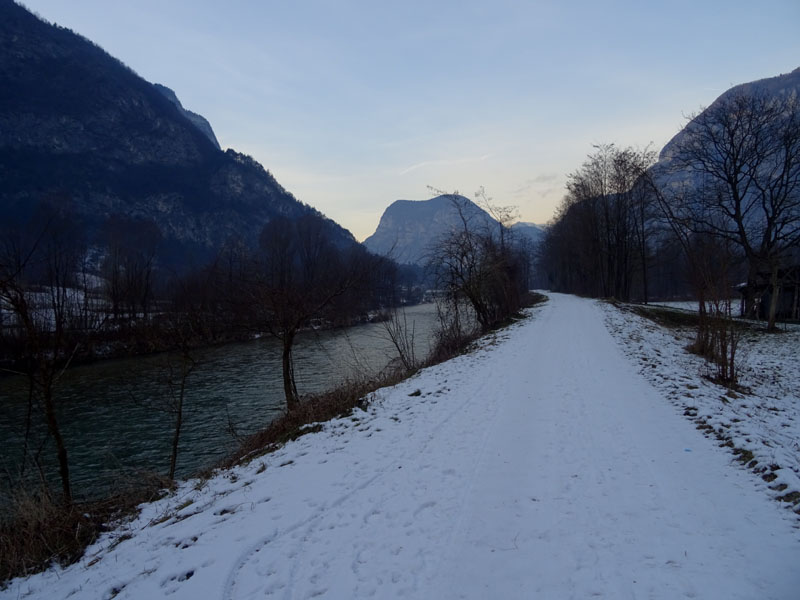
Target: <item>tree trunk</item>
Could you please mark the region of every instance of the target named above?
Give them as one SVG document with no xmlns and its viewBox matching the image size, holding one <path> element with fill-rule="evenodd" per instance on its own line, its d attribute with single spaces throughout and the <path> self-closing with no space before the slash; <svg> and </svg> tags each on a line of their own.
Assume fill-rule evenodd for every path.
<svg viewBox="0 0 800 600">
<path fill-rule="evenodd" d="M 642 273 L 643 295 L 643 300 L 644 304 L 648 304 L 649 299 L 648 280 L 647 257 L 647 251 L 646 244 L 643 240 L 640 247 L 640 253 Z"/>
<path fill-rule="evenodd" d="M 181 365 L 181 381 L 177 405 L 176 406 L 176 416 L 174 434 L 172 444 L 172 450 L 170 459 L 169 480 L 173 482 L 175 473 L 177 460 L 179 442 L 182 424 L 182 411 L 185 393 L 186 380 L 191 369 L 187 366 L 185 356 Z"/>
<path fill-rule="evenodd" d="M 63 500 L 64 504 L 68 506 L 72 504 L 71 488 L 70 481 L 67 451 L 57 423 L 52 395 L 52 391 L 46 382 L 43 386 L 44 405 L 48 427 L 56 445 L 59 469 L 62 485 Z"/>
<path fill-rule="evenodd" d="M 30 436 L 32 425 L 32 415 L 34 402 L 35 382 L 29 372 L 28 383 L 28 393 L 25 423 L 24 443 L 23 445 L 22 458 L 19 476 L 21 484 L 23 480 L 28 460 L 28 449 L 30 441 Z"/>
<path fill-rule="evenodd" d="M 295 330 L 291 330 L 284 333 L 283 340 L 282 365 L 284 392 L 288 410 L 290 411 L 298 406 L 299 400 L 294 379 L 292 353 L 293 342 L 295 335 Z"/>
<path fill-rule="evenodd" d="M 778 268 L 777 264 L 773 264 L 771 270 L 771 288 L 772 286 L 767 329 L 774 332 L 775 328 L 776 316 L 779 298 L 780 288 L 778 274 Z"/>
<path fill-rule="evenodd" d="M 694 346 L 694 352 L 703 356 L 707 354 L 709 342 L 709 326 L 706 305 L 705 291 L 702 287 L 697 289 L 696 294 L 698 298 L 698 324 Z"/>
<path fill-rule="evenodd" d="M 746 318 L 759 319 L 759 316 L 756 304 L 757 268 L 754 260 L 749 261 L 747 284 L 744 293 L 745 315 Z"/>
</svg>

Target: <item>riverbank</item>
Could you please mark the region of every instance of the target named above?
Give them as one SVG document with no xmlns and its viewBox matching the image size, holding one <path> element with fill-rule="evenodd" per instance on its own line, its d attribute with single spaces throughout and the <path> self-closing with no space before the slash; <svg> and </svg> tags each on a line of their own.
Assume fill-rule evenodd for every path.
<svg viewBox="0 0 800 600">
<path fill-rule="evenodd" d="M 332 597 L 420 597 L 654 597 L 793 598 L 799 585 L 800 537 L 793 514 L 765 494 L 757 477 L 735 465 L 731 453 L 702 435 L 688 418 L 642 377 L 605 326 L 603 308 L 589 300 L 553 295 L 550 302 L 531 310 L 531 318 L 480 340 L 478 350 L 422 371 L 395 386 L 375 391 L 366 407 L 327 423 L 273 452 L 210 478 L 185 482 L 168 498 L 143 506 L 139 517 L 100 538 L 77 564 L 13 582 L 2 594 L 10 598 L 161 598 Z"/>
<path fill-rule="evenodd" d="M 96 500 L 116 491 L 122 478 L 141 478 L 141 472 L 167 473 L 174 429 L 173 390 L 184 359 L 182 354 L 164 353 L 132 359 L 119 359 L 70 368 L 60 378 L 54 392 L 62 434 L 67 448 L 74 496 L 79 500 Z M 178 478 L 187 477 L 216 464 L 235 450 L 241 439 L 263 428 L 286 411 L 281 372 L 281 344 L 273 337 L 192 351 L 193 369 L 186 382 L 182 429 L 177 466 Z M 299 392 L 304 396 L 320 394 L 353 380 L 364 381 L 376 377 L 397 354 L 382 323 L 369 323 L 347 329 L 302 331 L 295 341 L 295 372 Z M 30 431 L 25 428 L 28 411 L 28 382 L 24 377 L 0 379 L 0 445 L 7 449 L 0 457 L 0 507 L 9 490 L 15 487 L 6 476 L 19 474 L 27 430 L 28 448 L 41 449 L 36 464 L 27 466 L 32 488 L 38 489 L 40 466 L 54 487 L 59 485 L 57 466 L 44 418 L 34 409 Z M 436 310 L 431 304 L 407 308 L 408 325 L 415 325 L 416 356 L 425 358 L 436 322 Z"/>
<path fill-rule="evenodd" d="M 370 392 L 407 378 L 419 369 L 461 354 L 478 335 L 473 333 L 450 345 L 434 344 L 436 313 L 428 304 L 403 309 L 401 329 L 393 330 L 406 355 L 404 360 L 397 360 L 397 348 L 381 324 L 313 332 L 314 346 L 308 347 L 305 331 L 297 338 L 295 352 L 298 383 L 303 391 L 302 403 L 287 413 L 280 383 L 280 347 L 273 344 L 273 352 L 253 351 L 251 343 L 226 346 L 223 365 L 216 365 L 223 376 L 226 396 L 235 395 L 236 409 L 217 410 L 196 395 L 197 388 L 209 394 L 209 384 L 196 379 L 217 361 L 195 354 L 197 367 L 186 390 L 191 409 L 202 407 L 199 432 L 196 411 L 185 411 L 179 476 L 187 477 L 186 464 L 198 465 L 197 456 L 206 456 L 216 448 L 220 434 L 237 443 L 215 459 L 201 462 L 189 475 L 206 478 L 217 468 L 228 468 L 257 455 L 262 455 L 310 431 L 305 425 L 323 422 L 367 404 Z M 108 491 L 64 508 L 55 497 L 25 488 L 0 489 L 0 507 L 5 512 L 0 520 L 0 582 L 12 574 L 35 572 L 54 561 L 65 565 L 80 557 L 83 550 L 109 522 L 129 514 L 139 503 L 161 497 L 173 484 L 159 471 L 152 459 L 132 474 L 116 456 L 105 474 L 100 471 L 100 456 L 109 427 L 118 434 L 113 438 L 131 452 L 146 456 L 167 455 L 165 444 L 172 432 L 169 418 L 165 422 L 151 404 L 138 401 L 126 410 L 123 401 L 134 395 L 125 385 L 113 384 L 113 397 L 97 402 L 97 367 L 79 367 L 68 374 L 82 373 L 95 393 L 81 391 L 79 399 L 61 393 L 60 402 L 74 409 L 73 405 L 88 400 L 89 415 L 73 420 L 88 430 L 70 437 L 82 439 L 78 462 L 72 444 L 71 479 L 81 485 L 88 476 L 108 483 Z M 119 361 L 135 368 L 123 370 L 142 398 L 156 393 L 141 370 L 142 361 Z M 243 370 L 256 384 L 256 395 L 251 398 L 237 386 L 236 370 Z M 272 385 L 258 384 L 258 371 L 272 371 Z M 262 394 L 272 388 L 275 402 L 264 411 Z M 144 429 L 141 416 L 131 414 L 129 408 L 145 409 Z M 532 304 L 544 301 L 546 297 L 532 293 L 528 300 Z M 80 459 L 93 466 L 90 472 L 82 472 Z M 98 414 L 112 416 L 111 421 L 97 423 Z M 427 356 L 422 362 L 413 364 L 416 356 Z M 165 429 L 166 435 L 153 435 L 155 430 Z M 103 408 L 106 403 L 114 407 L 112 412 Z M 261 347 L 270 339 L 254 342 Z M 249 427 L 242 432 L 243 417 Z M 329 338 L 322 345 L 318 336 Z M 332 359 L 326 366 L 325 357 Z"/>
</svg>

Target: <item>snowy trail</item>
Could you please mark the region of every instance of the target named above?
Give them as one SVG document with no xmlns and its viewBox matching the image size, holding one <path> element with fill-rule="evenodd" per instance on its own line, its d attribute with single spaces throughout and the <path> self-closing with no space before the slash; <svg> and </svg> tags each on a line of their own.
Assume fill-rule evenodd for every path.
<svg viewBox="0 0 800 600">
<path fill-rule="evenodd" d="M 790 599 L 800 597 L 800 533 L 782 509 L 754 485 L 754 476 L 732 464 L 732 456 L 705 437 L 635 371 L 606 329 L 601 308 L 592 301 L 554 294 L 532 319 L 508 329 L 481 350 L 427 370 L 393 388 L 379 391 L 368 412 L 327 423 L 322 432 L 304 436 L 277 452 L 208 482 L 201 490 L 188 481 L 174 497 L 151 506 L 123 532 L 132 536 L 108 550 L 112 538 L 102 540 L 79 565 L 13 582 L 0 598 L 209 598 L 229 600 L 256 598 L 651 598 Z"/>
<path fill-rule="evenodd" d="M 557 297 L 526 333 L 539 341 L 532 346 L 520 336 L 508 342 L 508 368 L 522 380 L 503 380 L 497 391 L 505 399 L 489 445 L 484 451 L 474 487 L 464 508 L 466 515 L 441 571 L 436 576 L 440 597 L 485 597 L 502 589 L 502 597 L 723 598 L 799 597 L 798 542 L 769 532 L 782 529 L 764 498 L 754 492 L 749 476 L 731 465 L 731 457 L 702 436 L 629 367 L 605 328 L 599 308 L 584 299 Z"/>
</svg>

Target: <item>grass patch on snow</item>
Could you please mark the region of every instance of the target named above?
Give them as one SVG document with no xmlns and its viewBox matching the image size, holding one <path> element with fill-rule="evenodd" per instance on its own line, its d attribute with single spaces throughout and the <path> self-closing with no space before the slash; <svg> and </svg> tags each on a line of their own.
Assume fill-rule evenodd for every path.
<svg viewBox="0 0 800 600">
<path fill-rule="evenodd" d="M 666 307 L 646 305 L 625 305 L 625 307 L 638 315 L 648 319 L 664 327 L 671 328 L 697 327 L 699 322 L 698 312 Z M 614 304 L 619 307 L 620 305 Z"/>
</svg>

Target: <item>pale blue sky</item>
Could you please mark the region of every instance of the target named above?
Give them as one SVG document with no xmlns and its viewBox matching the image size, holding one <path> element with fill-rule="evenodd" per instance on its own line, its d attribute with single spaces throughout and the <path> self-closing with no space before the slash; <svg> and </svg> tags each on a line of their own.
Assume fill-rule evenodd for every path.
<svg viewBox="0 0 800 600">
<path fill-rule="evenodd" d="M 45 18 L 87 36 L 150 81 L 171 86 L 187 108 L 208 117 L 221 144 L 256 157 L 289 191 L 345 226 L 361 240 L 373 232 L 385 207 L 396 199 L 430 198 L 429 186 L 471 196 L 481 185 L 498 204 L 518 206 L 522 220 L 546 223 L 563 194 L 566 174 L 578 167 L 595 142 L 662 147 L 683 124 L 685 115 L 710 103 L 729 86 L 800 68 L 800 0 L 724 1 L 587 1 L 399 2 L 327 0 L 205 2 L 185 0 L 24 0 L 24 4 Z"/>
</svg>

